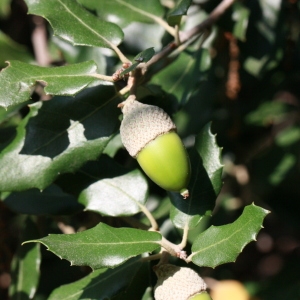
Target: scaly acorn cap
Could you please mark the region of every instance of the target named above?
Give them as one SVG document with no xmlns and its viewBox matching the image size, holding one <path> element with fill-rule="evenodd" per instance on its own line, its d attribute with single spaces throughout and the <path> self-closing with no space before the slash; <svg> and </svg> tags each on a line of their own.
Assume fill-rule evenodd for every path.
<svg viewBox="0 0 300 300">
<path fill-rule="evenodd" d="M 206 290 L 207 286 L 203 279 L 199 275 L 198 273 L 191 269 L 186 267 L 179 267 L 174 265 L 168 264 L 163 264 L 153 268 L 158 278 L 157 283 L 154 288 L 154 292 L 155 300 L 168 300 L 172 299 L 181 300 L 187 300 L 191 297 L 201 292 Z"/>
<path fill-rule="evenodd" d="M 129 97 L 128 99 L 120 104 L 118 106 L 122 108 L 123 118 L 120 129 L 120 133 L 123 144 L 132 157 L 136 158 L 138 154 L 146 145 L 157 137 L 171 131 L 176 131 L 176 126 L 166 112 L 157 106 L 149 105 L 138 102 L 134 97 Z"/>
</svg>

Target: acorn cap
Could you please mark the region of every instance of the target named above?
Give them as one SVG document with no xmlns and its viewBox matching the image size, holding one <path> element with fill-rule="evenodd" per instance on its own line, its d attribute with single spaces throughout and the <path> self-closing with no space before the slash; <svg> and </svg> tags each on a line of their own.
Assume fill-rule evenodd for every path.
<svg viewBox="0 0 300 300">
<path fill-rule="evenodd" d="M 157 284 L 154 288 L 155 291 L 154 294 L 156 300 L 167 300 L 171 299 L 182 300 L 187 300 L 191 297 L 202 291 L 205 291 L 207 287 L 204 281 L 197 272 L 189 268 L 184 267 L 180 267 L 169 264 L 164 264 L 154 268 L 154 270 L 158 278 Z"/>
<path fill-rule="evenodd" d="M 136 157 L 141 150 L 150 142 L 160 135 L 164 134 L 171 131 L 176 131 L 176 126 L 166 112 L 160 108 L 156 106 L 144 104 L 139 102 L 132 97 L 130 97 L 118 106 L 122 107 L 123 117 L 120 129 L 121 138 L 124 146 L 132 157 Z"/>
</svg>

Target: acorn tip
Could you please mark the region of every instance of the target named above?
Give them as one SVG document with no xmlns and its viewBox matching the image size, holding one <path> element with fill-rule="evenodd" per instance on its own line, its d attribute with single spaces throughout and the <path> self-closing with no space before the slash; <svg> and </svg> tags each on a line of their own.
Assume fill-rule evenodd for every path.
<svg viewBox="0 0 300 300">
<path fill-rule="evenodd" d="M 181 190 L 180 193 L 182 195 L 183 199 L 187 199 L 189 197 L 189 193 L 188 189 L 185 188 Z"/>
</svg>

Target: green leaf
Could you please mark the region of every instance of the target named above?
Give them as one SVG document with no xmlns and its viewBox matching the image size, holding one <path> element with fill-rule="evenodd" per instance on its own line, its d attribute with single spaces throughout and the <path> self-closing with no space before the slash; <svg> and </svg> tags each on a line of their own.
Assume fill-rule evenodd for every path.
<svg viewBox="0 0 300 300">
<path fill-rule="evenodd" d="M 134 170 L 124 175 L 112 178 L 107 178 L 96 182 L 92 184 L 81 193 L 78 200 L 81 203 L 85 206 L 87 210 L 95 211 L 108 216 L 129 216 L 137 213 L 141 211 L 141 205 L 144 205 L 147 199 L 147 195 L 148 187 L 147 182 L 140 170 Z"/>
<path fill-rule="evenodd" d="M 177 99 L 182 105 L 186 103 L 192 95 L 198 91 L 200 87 L 199 82 L 204 79 L 204 76 L 210 67 L 211 59 L 208 49 L 202 48 L 201 50 L 191 53 L 182 52 L 178 58 L 171 64 L 159 72 L 150 82 L 159 85 L 167 92 L 174 95 Z"/>
<path fill-rule="evenodd" d="M 281 160 L 281 161 L 278 162 L 278 164 L 273 172 L 269 175 L 268 180 L 272 185 L 277 185 L 279 184 L 286 178 L 287 174 L 296 163 L 297 161 L 297 156 L 291 153 L 285 153 Z"/>
<path fill-rule="evenodd" d="M 158 248 L 161 240 L 161 235 L 156 232 L 150 232 L 142 230 L 129 228 L 114 228 L 102 223 L 101 223 L 93 228 L 85 231 L 74 234 L 51 234 L 48 236 L 41 239 L 28 241 L 25 243 L 34 242 L 39 242 L 46 246 L 48 250 L 49 250 L 61 258 L 69 260 L 72 265 L 78 265 L 89 266 L 94 269 L 105 268 L 103 267 L 113 268 L 119 266 L 130 258 L 146 252 L 151 252 Z"/>
<path fill-rule="evenodd" d="M 269 126 L 270 124 L 279 123 L 284 119 L 286 118 L 288 111 L 288 107 L 285 103 L 278 101 L 274 101 L 270 102 L 264 102 L 259 105 L 256 110 L 252 111 L 248 114 L 246 115 L 245 120 L 246 123 L 251 125 L 262 126 Z"/>
<path fill-rule="evenodd" d="M 211 213 L 214 208 L 216 199 L 222 186 L 222 169 L 223 167 L 220 160 L 221 150 L 217 145 L 215 135 L 212 134 L 210 130 L 210 124 L 207 124 L 197 136 L 194 148 L 189 153 L 192 169 L 191 181 L 188 188 L 191 195 L 185 200 L 177 193 L 170 193 L 171 200 L 173 205 L 170 213 L 170 217 L 174 225 L 178 228 L 183 228 L 187 227 L 190 229 L 196 227 L 204 216 L 211 215 Z"/>
<path fill-rule="evenodd" d="M 195 143 L 195 147 L 197 150 L 203 161 L 203 165 L 211 182 L 215 195 L 216 196 L 218 195 L 222 187 L 222 175 L 223 165 L 221 161 L 221 148 L 217 145 L 216 136 L 212 134 L 210 128 L 211 124 L 209 122 L 203 129 L 200 134 L 197 135 Z"/>
<path fill-rule="evenodd" d="M 133 22 L 151 23 L 154 22 L 154 19 L 163 15 L 164 11 L 163 7 L 161 5 L 159 0 L 148 0 L 146 1 L 134 0 L 78 0 L 79 3 L 92 10 L 96 10 L 97 14 L 108 21 L 113 22 L 117 24 L 123 28 Z"/>
<path fill-rule="evenodd" d="M 2 200 L 8 208 L 9 208 L 13 211 L 23 214 L 28 214 L 39 215 L 43 214 L 50 215 L 63 215 L 75 213 L 83 208 L 77 201 L 75 197 L 69 194 L 65 193 L 56 185 L 52 185 L 42 191 L 42 192 L 36 189 L 30 189 L 26 191 L 22 192 L 16 192 L 12 193 L 5 197 L 2 196 Z"/>
<path fill-rule="evenodd" d="M 43 189 L 51 184 L 59 174 L 76 171 L 87 161 L 96 159 L 100 155 L 118 127 L 120 123 L 118 119 L 120 112 L 116 105 L 120 102 L 112 86 L 98 86 L 94 88 L 86 89 L 75 97 L 58 97 L 46 102 L 39 102 L 30 106 L 30 111 L 17 128 L 17 134 L 13 141 L 0 153 L 0 191 L 20 191 L 32 188 Z"/>
<path fill-rule="evenodd" d="M 133 22 L 128 25 L 124 30 L 125 35 L 124 40 L 122 44 L 126 49 L 130 49 L 130 53 L 135 54 L 133 53 L 138 53 L 148 48 L 153 47 L 156 51 L 160 51 L 164 45 L 165 46 L 163 37 L 165 36 L 166 30 L 162 26 L 157 23 L 152 24 L 143 23 L 139 23 Z"/>
<path fill-rule="evenodd" d="M 235 26 L 234 24 L 233 32 L 234 36 L 241 40 L 241 41 L 245 41 L 246 39 L 246 32 L 248 27 L 248 23 L 250 12 L 250 10 L 240 3 L 236 1 L 233 5 L 233 11 L 234 9 L 233 16 L 233 20 L 236 21 Z"/>
<path fill-rule="evenodd" d="M 49 40 L 51 52 L 52 52 L 55 60 L 56 55 L 59 55 L 57 59 L 61 59 L 63 58 L 66 62 L 66 64 L 72 64 L 85 62 L 91 60 L 93 60 L 97 66 L 98 74 L 106 74 L 107 70 L 107 56 L 105 56 L 106 49 L 98 47 L 80 46 L 73 46 L 68 42 L 56 36 L 52 36 L 50 40 Z"/>
<path fill-rule="evenodd" d="M 148 287 L 145 292 L 142 299 L 140 300 L 154 300 L 153 295 L 152 297 L 153 293 L 153 289 L 150 287 Z"/>
<path fill-rule="evenodd" d="M 9 16 L 11 10 L 10 7 L 11 0 L 0 0 L 0 18 L 5 18 Z"/>
<path fill-rule="evenodd" d="M 177 3 L 177 5 L 168 13 L 167 20 L 169 25 L 172 26 L 179 25 L 181 21 L 181 17 L 184 15 L 186 15 L 189 8 L 192 2 L 192 0 L 182 0 Z"/>
<path fill-rule="evenodd" d="M 100 157 L 96 160 L 86 162 L 81 168 L 74 173 L 66 173 L 57 178 L 56 183 L 66 192 L 73 195 L 77 198 L 81 192 L 92 184 L 102 179 L 107 178 L 112 178 L 123 175 L 130 171 L 126 168 L 121 166 L 113 159 L 102 153 Z"/>
<path fill-rule="evenodd" d="M 260 78 L 262 78 L 265 74 L 267 72 L 274 69 L 279 65 L 281 60 L 283 56 L 283 53 L 282 49 L 278 49 L 275 55 L 267 54 L 258 58 L 255 57 L 250 55 L 245 59 L 243 67 L 247 72 L 255 77 Z"/>
<path fill-rule="evenodd" d="M 196 264 L 199 266 L 207 266 L 213 268 L 221 264 L 232 262 L 234 262 L 239 254 L 248 243 L 255 240 L 258 233 L 262 227 L 263 218 L 270 212 L 253 204 L 252 205 L 246 206 L 241 216 L 234 222 L 230 224 L 221 226 L 211 226 L 206 231 L 199 235 L 192 246 L 192 253 L 189 258 Z"/>
<path fill-rule="evenodd" d="M 63 285 L 54 290 L 51 294 L 48 300 L 58 300 L 65 299 L 69 300 L 92 299 L 96 300 L 103 299 L 109 299 L 114 296 L 118 294 L 125 289 L 127 285 L 131 283 L 137 272 L 142 265 L 142 263 L 135 259 L 133 259 L 114 269 L 102 269 L 96 270 L 87 276 L 79 280 L 69 284 Z"/>
<path fill-rule="evenodd" d="M 284 147 L 288 147 L 297 142 L 299 142 L 300 138 L 300 127 L 298 126 L 291 126 L 281 130 L 275 137 L 275 141 L 278 146 Z"/>
<path fill-rule="evenodd" d="M 0 74 L 0 106 L 6 107 L 19 104 L 30 99 L 32 87 L 38 82 L 44 84 L 46 94 L 59 95 L 74 95 L 85 88 L 90 84 L 100 81 L 91 75 L 97 74 L 97 65 L 92 61 L 71 65 L 59 67 L 41 67 L 32 65 L 17 61 L 11 61 L 8 67 L 3 70 Z"/>
<path fill-rule="evenodd" d="M 109 156 L 113 158 L 119 150 L 120 149 L 124 147 L 122 142 L 120 134 L 116 134 L 110 141 L 106 147 L 103 153 L 108 155 Z"/>
<path fill-rule="evenodd" d="M 120 300 L 129 299 L 134 300 L 134 299 L 138 300 L 142 300 L 146 289 L 151 285 L 151 280 L 149 275 L 153 274 L 152 271 L 151 265 L 147 262 L 143 263 L 138 271 L 135 275 L 135 276 L 130 283 L 129 283 L 124 291 L 113 297 L 112 300 Z M 128 273 L 124 276 L 128 276 L 129 274 Z"/>
<path fill-rule="evenodd" d="M 9 288 L 10 299 L 15 300 L 20 300 L 33 299 L 38 285 L 40 274 L 39 268 L 41 260 L 40 249 L 40 244 L 27 244 L 23 246 L 19 246 L 15 255 L 13 259 L 11 268 L 12 272 L 12 282 Z M 23 240 L 29 239 L 38 236 L 38 230 L 35 223 L 28 217 L 24 223 L 22 235 Z"/>
<path fill-rule="evenodd" d="M 153 47 L 146 49 L 138 54 L 138 55 L 135 56 L 134 61 L 143 62 L 147 62 L 154 56 L 155 52 Z"/>
<path fill-rule="evenodd" d="M 1 48 L 0 55 L 0 67 L 5 67 L 5 61 L 14 60 L 18 60 L 29 63 L 33 63 L 34 62 L 34 58 L 33 57 L 29 52 L 29 51 L 26 47 L 15 42 L 8 36 L 6 35 L 1 31 L 0 32 L 0 50 Z M 1 14 L 1 7 L 0 9 L 0 16 Z"/>
<path fill-rule="evenodd" d="M 121 71 L 120 76 L 124 75 L 127 73 L 128 73 L 133 70 L 142 62 L 146 63 L 147 62 L 154 56 L 155 52 L 153 47 L 151 47 L 141 52 L 137 55 L 135 57 L 133 61 L 136 61 L 130 67 L 126 69 L 122 72 Z"/>
<path fill-rule="evenodd" d="M 5 109 L 2 107 L 0 107 L 0 123 L 7 122 L 5 123 L 10 125 L 6 126 L 8 125 L 5 126 L 6 128 L 10 126 L 12 127 L 16 127 L 19 123 L 21 119 L 21 114 L 20 116 L 19 111 L 25 106 L 30 104 L 25 102 L 18 105 L 9 107 L 10 108 Z M 1 140 L 2 140 L 2 136 L 0 139 Z"/>
<path fill-rule="evenodd" d="M 76 45 L 82 45 L 109 48 L 113 48 L 116 45 L 120 44 L 123 38 L 123 32 L 117 25 L 102 20 L 86 10 L 74 0 L 25 0 L 29 10 L 27 11 L 31 14 L 40 15 L 49 21 L 54 30 L 54 34 Z"/>
</svg>

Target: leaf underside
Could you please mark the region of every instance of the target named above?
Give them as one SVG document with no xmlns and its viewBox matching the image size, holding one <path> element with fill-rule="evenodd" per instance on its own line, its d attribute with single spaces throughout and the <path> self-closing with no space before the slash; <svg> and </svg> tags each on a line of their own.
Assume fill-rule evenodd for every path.
<svg viewBox="0 0 300 300">
<path fill-rule="evenodd" d="M 106 178 L 93 183 L 80 194 L 78 201 L 85 206 L 86 210 L 96 211 L 103 215 L 110 216 L 129 216 L 137 213 L 141 211 L 141 206 L 145 204 L 147 199 L 147 195 L 148 187 L 147 182 L 140 170 L 134 170 L 123 175 L 112 178 Z"/>
</svg>

